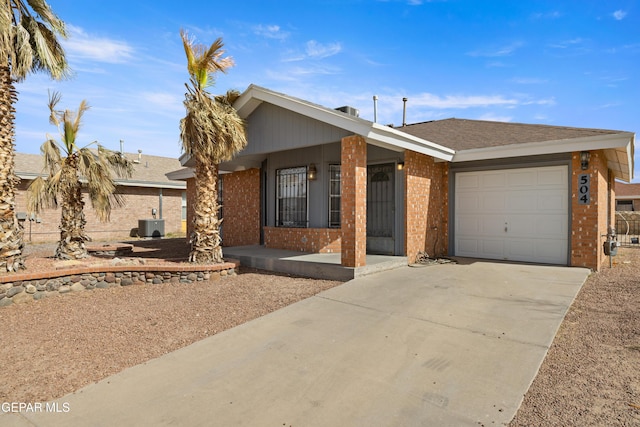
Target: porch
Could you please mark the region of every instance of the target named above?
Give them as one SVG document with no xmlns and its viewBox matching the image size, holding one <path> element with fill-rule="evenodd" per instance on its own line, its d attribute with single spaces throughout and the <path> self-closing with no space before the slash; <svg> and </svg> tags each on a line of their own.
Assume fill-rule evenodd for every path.
<svg viewBox="0 0 640 427">
<path fill-rule="evenodd" d="M 408 262 L 407 256 L 366 255 L 366 265 L 359 267 L 346 267 L 341 264 L 341 253 L 307 253 L 280 249 L 268 248 L 261 245 L 244 246 L 224 247 L 223 252 L 225 258 L 230 258 L 239 260 L 242 266 L 256 268 L 271 271 L 321 279 L 338 280 L 348 280 L 379 272 L 406 266 Z"/>
</svg>

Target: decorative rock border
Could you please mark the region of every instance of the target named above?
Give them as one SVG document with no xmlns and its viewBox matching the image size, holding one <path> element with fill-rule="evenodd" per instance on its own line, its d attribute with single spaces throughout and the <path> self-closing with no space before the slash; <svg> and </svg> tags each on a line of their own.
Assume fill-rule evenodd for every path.
<svg viewBox="0 0 640 427">
<path fill-rule="evenodd" d="M 133 251 L 133 244 L 106 244 L 99 246 L 87 246 L 86 248 L 88 253 L 95 256 L 102 257 L 119 257 L 130 256 Z"/>
<path fill-rule="evenodd" d="M 52 296 L 88 290 L 134 285 L 172 283 L 190 283 L 237 275 L 236 271 L 240 264 L 238 260 L 228 260 L 222 264 L 200 265 L 178 265 L 174 266 L 160 265 L 98 265 L 66 269 L 61 271 L 55 271 L 36 273 L 22 273 L 0 276 L 0 307 L 6 306 L 17 303 L 40 299 Z"/>
</svg>

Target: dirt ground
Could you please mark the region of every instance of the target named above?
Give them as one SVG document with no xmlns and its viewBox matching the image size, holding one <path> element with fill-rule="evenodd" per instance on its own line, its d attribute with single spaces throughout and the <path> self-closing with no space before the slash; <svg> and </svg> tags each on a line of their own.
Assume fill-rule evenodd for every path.
<svg viewBox="0 0 640 427">
<path fill-rule="evenodd" d="M 146 361 L 275 310 L 339 284 L 339 282 L 309 279 L 273 274 L 256 270 L 242 269 L 239 275 L 208 282 L 123 287 L 82 292 L 0 308 L 2 330 L 0 350 L 0 402 L 38 402 L 57 398 L 129 367 Z M 613 268 L 606 267 L 588 278 L 567 315 L 540 370 L 510 426 L 640 426 L 640 248 L 621 248 Z M 144 257 L 149 263 L 185 260 L 189 249 L 182 238 L 154 241 L 134 241 L 134 256 Z M 53 253 L 53 245 L 33 245 L 28 248 L 30 271 L 50 267 L 55 261 L 48 257 Z"/>
<path fill-rule="evenodd" d="M 608 264 L 599 272 L 590 275 L 567 314 L 536 378 L 525 396 L 521 408 L 509 426 L 640 426 L 640 247 L 622 248 L 614 259 L 613 269 Z"/>
</svg>

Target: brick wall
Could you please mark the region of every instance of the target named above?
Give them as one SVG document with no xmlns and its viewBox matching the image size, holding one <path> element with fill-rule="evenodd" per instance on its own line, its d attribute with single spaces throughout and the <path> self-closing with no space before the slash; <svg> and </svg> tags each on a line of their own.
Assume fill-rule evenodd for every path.
<svg viewBox="0 0 640 427">
<path fill-rule="evenodd" d="M 221 175 L 223 182 L 223 246 L 259 245 L 260 241 L 260 169 L 253 169 Z"/>
<path fill-rule="evenodd" d="M 341 227 L 342 231 L 341 242 L 341 264 L 348 267 L 358 267 L 366 265 L 366 204 L 367 182 L 367 167 L 366 142 L 362 136 L 354 135 L 342 139 L 341 154 Z"/>
<path fill-rule="evenodd" d="M 87 193 L 83 191 L 85 205 L 84 209 L 86 222 L 85 232 L 95 241 L 131 238 L 132 230 L 138 228 L 138 219 L 152 219 L 151 211 L 154 207 L 160 214 L 159 197 L 159 189 L 142 187 L 126 187 L 122 186 L 117 189 L 124 197 L 126 204 L 123 208 L 112 208 L 110 221 L 105 223 L 99 221 L 92 207 Z M 60 209 L 46 209 L 37 215 L 38 221 L 24 221 L 25 230 L 24 237 L 25 242 L 38 242 L 55 241 L 59 240 Z M 165 222 L 165 233 L 179 234 L 181 230 L 181 214 L 182 190 L 176 189 L 162 189 L 162 215 Z M 26 212 L 26 190 L 31 181 L 21 180 L 16 195 L 16 212 Z"/>
<path fill-rule="evenodd" d="M 612 219 L 615 211 L 613 204 L 614 197 L 609 198 L 608 192 L 610 184 L 606 158 L 603 151 L 592 151 L 588 170 L 581 170 L 580 159 L 580 152 L 572 153 L 571 201 L 572 205 L 571 232 L 571 265 L 585 267 L 598 271 L 605 260 L 602 245 L 605 239 L 603 235 L 607 234 L 608 220 L 608 209 L 611 205 L 610 214 Z M 590 175 L 590 203 L 586 205 L 578 204 L 578 176 L 585 173 Z"/>
<path fill-rule="evenodd" d="M 316 253 L 337 253 L 341 252 L 341 229 L 317 228 L 295 228 L 273 227 L 264 227 L 264 239 L 265 247 L 291 250 L 303 252 Z"/>
<path fill-rule="evenodd" d="M 448 163 L 436 163 L 432 157 L 412 151 L 406 151 L 404 168 L 405 180 L 405 253 L 410 263 L 415 261 L 418 252 L 425 251 L 430 257 L 446 255 L 448 248 Z"/>
</svg>

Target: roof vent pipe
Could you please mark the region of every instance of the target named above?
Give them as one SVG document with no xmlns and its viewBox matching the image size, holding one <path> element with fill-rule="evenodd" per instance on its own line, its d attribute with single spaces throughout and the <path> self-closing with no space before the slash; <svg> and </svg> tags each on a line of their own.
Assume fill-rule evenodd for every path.
<svg viewBox="0 0 640 427">
<path fill-rule="evenodd" d="M 374 117 L 374 123 L 377 123 L 377 103 L 378 97 L 377 95 L 373 95 L 373 99 Z"/>
<path fill-rule="evenodd" d="M 405 127 L 406 125 L 406 104 L 408 100 L 406 97 L 403 97 L 403 115 L 402 126 Z"/>
<path fill-rule="evenodd" d="M 121 139 L 120 142 L 120 152 L 123 156 L 124 154 L 124 140 Z"/>
</svg>

